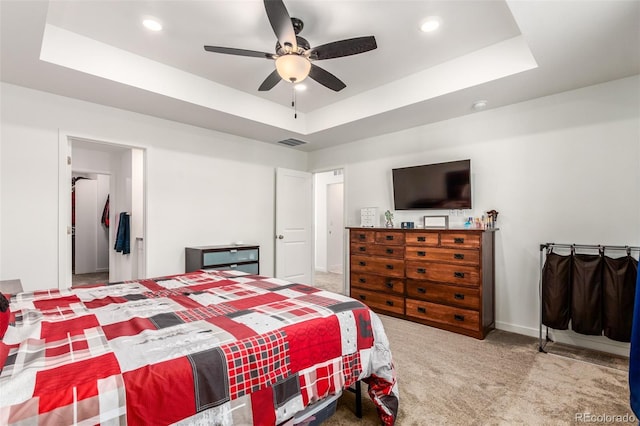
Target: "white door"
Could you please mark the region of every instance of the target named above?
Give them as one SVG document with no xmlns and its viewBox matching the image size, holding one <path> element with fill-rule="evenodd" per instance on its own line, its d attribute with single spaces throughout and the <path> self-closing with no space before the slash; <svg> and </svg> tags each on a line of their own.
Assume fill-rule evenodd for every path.
<svg viewBox="0 0 640 426">
<path fill-rule="evenodd" d="M 275 277 L 306 284 L 312 284 L 312 173 L 278 168 L 276 172 L 276 247 L 275 254 L 276 260 Z"/>
<path fill-rule="evenodd" d="M 343 183 L 335 183 L 327 185 L 327 268 L 329 272 L 338 273 L 343 274 L 343 245 L 344 225 L 343 212 L 344 208 L 343 199 Z"/>
</svg>

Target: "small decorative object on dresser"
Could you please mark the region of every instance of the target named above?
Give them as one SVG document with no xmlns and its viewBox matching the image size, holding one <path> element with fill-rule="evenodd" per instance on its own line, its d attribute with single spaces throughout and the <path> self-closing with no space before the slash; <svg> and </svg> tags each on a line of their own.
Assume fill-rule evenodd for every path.
<svg viewBox="0 0 640 426">
<path fill-rule="evenodd" d="M 378 215 L 377 211 L 378 211 L 377 207 L 366 207 L 361 209 L 361 227 L 374 227 L 378 225 L 377 220 L 378 222 Z"/>
<path fill-rule="evenodd" d="M 393 228 L 393 217 L 394 219 L 393 213 L 389 210 L 388 209 L 385 213 L 385 226 L 388 228 Z"/>
<path fill-rule="evenodd" d="M 424 216 L 424 228 L 440 229 L 444 229 L 448 228 L 448 223 L 449 217 L 445 215 L 436 215 L 432 216 Z"/>
<path fill-rule="evenodd" d="M 209 270 L 230 270 L 234 269 L 253 274 L 259 274 L 259 246 L 255 245 L 215 245 L 211 246 L 185 247 L 185 272 L 190 272 L 202 269 Z"/>
<path fill-rule="evenodd" d="M 350 228 L 350 296 L 362 301 L 375 311 L 481 339 L 495 326 L 494 305 L 494 230 L 468 229 L 449 229 L 445 230 L 425 229 L 402 229 L 388 230 L 384 228 L 370 229 Z"/>
</svg>

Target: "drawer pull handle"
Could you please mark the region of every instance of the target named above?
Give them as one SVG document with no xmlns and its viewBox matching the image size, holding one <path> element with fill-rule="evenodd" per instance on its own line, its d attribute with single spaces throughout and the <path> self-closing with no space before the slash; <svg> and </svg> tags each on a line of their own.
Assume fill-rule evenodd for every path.
<svg viewBox="0 0 640 426">
<path fill-rule="evenodd" d="M 422 307 L 418 307 L 417 310 L 419 313 L 426 314 L 426 308 Z"/>
<path fill-rule="evenodd" d="M 458 321 L 463 322 L 464 320 L 464 315 L 455 314 L 454 317 L 455 320 Z"/>
<path fill-rule="evenodd" d="M 463 272 L 454 272 L 454 277 L 457 278 L 463 278 L 465 277 L 465 273 Z"/>
<path fill-rule="evenodd" d="M 392 235 L 387 235 L 386 238 L 386 240 L 390 241 L 394 239 L 394 236 Z"/>
<path fill-rule="evenodd" d="M 392 301 L 387 300 L 386 303 L 388 306 L 394 306 L 394 302 Z"/>
<path fill-rule="evenodd" d="M 387 254 L 392 254 L 394 253 L 394 249 L 387 248 L 386 251 Z"/>
<path fill-rule="evenodd" d="M 364 246 L 360 246 L 359 249 L 359 251 L 364 252 L 366 251 L 366 247 Z"/>
<path fill-rule="evenodd" d="M 237 253 L 238 250 L 237 249 L 233 249 L 228 252 L 232 253 Z"/>
<path fill-rule="evenodd" d="M 426 273 L 426 269 L 424 268 L 417 268 L 416 272 L 421 274 L 425 274 Z"/>
<path fill-rule="evenodd" d="M 366 283 L 366 278 L 361 278 L 363 277 L 359 278 L 359 282 L 362 283 Z"/>
<path fill-rule="evenodd" d="M 460 253 L 455 253 L 454 255 L 454 259 L 456 259 L 463 260 L 464 258 L 464 254 Z"/>
<path fill-rule="evenodd" d="M 465 296 L 464 294 L 460 293 L 455 293 L 454 296 L 455 299 L 460 300 L 464 300 Z"/>
<path fill-rule="evenodd" d="M 395 269 L 394 268 L 394 267 L 395 266 L 388 264 L 386 265 L 386 269 L 391 270 Z"/>
<path fill-rule="evenodd" d="M 426 294 L 426 288 L 422 287 L 418 287 L 417 290 L 419 293 Z"/>
<path fill-rule="evenodd" d="M 422 257 L 426 256 L 426 252 L 424 251 L 419 251 L 418 250 L 417 255 Z"/>
<path fill-rule="evenodd" d="M 362 266 L 366 266 L 366 262 L 364 261 L 359 261 L 359 265 Z"/>
<path fill-rule="evenodd" d="M 386 287 L 390 289 L 392 289 L 394 285 L 392 281 L 389 281 L 385 283 Z"/>
<path fill-rule="evenodd" d="M 364 240 L 366 239 L 366 235 L 364 234 L 359 234 L 358 237 L 360 240 Z"/>
<path fill-rule="evenodd" d="M 459 238 L 454 238 L 454 243 L 459 244 L 463 244 L 464 242 L 464 238 L 463 238 L 457 237 Z"/>
<path fill-rule="evenodd" d="M 360 296 L 359 294 L 359 298 L 362 300 L 366 300 L 366 296 L 361 294 Z"/>
<path fill-rule="evenodd" d="M 418 236 L 417 239 L 418 242 L 424 242 L 426 241 L 426 237 L 422 236 Z"/>
</svg>

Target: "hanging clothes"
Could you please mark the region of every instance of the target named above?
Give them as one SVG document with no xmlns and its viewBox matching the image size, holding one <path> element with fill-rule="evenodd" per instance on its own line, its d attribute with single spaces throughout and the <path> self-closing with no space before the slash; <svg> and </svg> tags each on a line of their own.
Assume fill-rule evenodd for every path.
<svg viewBox="0 0 640 426">
<path fill-rule="evenodd" d="M 108 194 L 105 205 L 103 209 L 101 220 L 101 223 L 107 228 L 109 228 L 109 196 Z"/>
<path fill-rule="evenodd" d="M 116 236 L 116 240 L 114 248 L 117 252 L 122 252 L 122 254 L 130 254 L 130 218 L 127 212 L 123 212 L 119 214 L 119 219 L 118 226 Z"/>
</svg>

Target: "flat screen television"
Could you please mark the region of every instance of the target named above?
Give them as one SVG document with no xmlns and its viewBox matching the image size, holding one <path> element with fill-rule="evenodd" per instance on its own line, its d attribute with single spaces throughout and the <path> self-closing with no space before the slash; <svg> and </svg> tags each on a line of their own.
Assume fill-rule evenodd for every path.
<svg viewBox="0 0 640 426">
<path fill-rule="evenodd" d="M 471 197 L 470 159 L 457 161 L 392 169 L 394 204 L 396 210 L 443 209 L 468 209 L 472 208 Z"/>
</svg>

